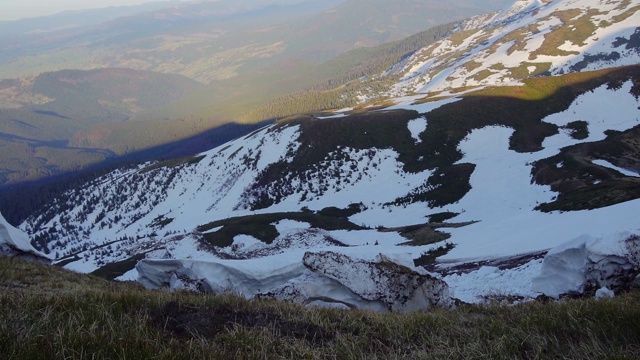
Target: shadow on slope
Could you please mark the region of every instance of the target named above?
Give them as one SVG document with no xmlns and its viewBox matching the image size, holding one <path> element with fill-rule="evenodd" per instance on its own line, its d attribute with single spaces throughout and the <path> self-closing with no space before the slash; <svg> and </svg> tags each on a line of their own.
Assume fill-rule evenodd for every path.
<svg viewBox="0 0 640 360">
<path fill-rule="evenodd" d="M 168 160 L 192 155 L 209 150 L 234 139 L 243 136 L 273 122 L 269 120 L 257 124 L 245 125 L 232 123 L 223 125 L 186 139 L 140 151 L 119 157 L 113 157 L 79 172 L 70 172 L 37 181 L 14 184 L 8 186 L 0 187 L 0 211 L 5 217 L 9 223 L 16 225 L 20 223 L 29 216 L 66 191 L 75 187 L 80 186 L 116 168 L 142 162 L 154 160 Z"/>
</svg>

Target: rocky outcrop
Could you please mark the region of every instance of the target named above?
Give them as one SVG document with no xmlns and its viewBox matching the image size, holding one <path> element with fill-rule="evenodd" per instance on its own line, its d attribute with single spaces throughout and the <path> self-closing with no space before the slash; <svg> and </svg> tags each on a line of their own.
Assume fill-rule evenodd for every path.
<svg viewBox="0 0 640 360">
<path fill-rule="evenodd" d="M 434 308 L 453 308 L 453 302 L 449 294 L 449 289 L 446 283 L 434 277 L 389 260 L 381 255 L 376 262 L 357 260 L 335 252 L 308 252 L 304 255 L 303 263 L 307 270 L 303 276 L 290 281 L 285 285 L 259 295 L 281 300 L 292 301 L 297 303 L 394 312 L 428 311 Z"/>
<path fill-rule="evenodd" d="M 612 292 L 628 287 L 638 275 L 640 267 L 640 235 L 632 233 L 625 232 L 605 237 L 595 237 L 584 235 L 551 250 L 544 258 L 540 275 L 534 278 L 532 282 L 532 289 L 551 297 L 557 298 L 561 295 L 576 293 L 592 295 L 598 293 L 598 297 L 610 296 Z"/>
<path fill-rule="evenodd" d="M 31 244 L 27 234 L 9 224 L 0 213 L 0 254 L 2 255 L 16 257 L 31 261 L 34 261 L 42 263 L 50 263 L 51 259 L 45 254 L 35 249 Z"/>
</svg>

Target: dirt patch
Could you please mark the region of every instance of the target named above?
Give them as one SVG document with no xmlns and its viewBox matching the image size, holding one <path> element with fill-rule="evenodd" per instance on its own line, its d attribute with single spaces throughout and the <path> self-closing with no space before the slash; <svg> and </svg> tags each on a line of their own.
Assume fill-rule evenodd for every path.
<svg viewBox="0 0 640 360">
<path fill-rule="evenodd" d="M 534 260 L 538 260 L 544 258 L 548 251 L 542 251 L 526 254 L 517 255 L 510 257 L 471 262 L 457 264 L 453 265 L 440 263 L 434 263 L 429 265 L 423 266 L 426 270 L 440 274 L 443 276 L 454 274 L 466 274 L 479 269 L 484 266 L 496 267 L 501 270 L 512 269 L 521 266 Z"/>
<path fill-rule="evenodd" d="M 419 224 L 400 227 L 388 228 L 378 228 L 379 231 L 384 232 L 398 232 L 409 241 L 398 244 L 404 246 L 420 246 L 432 244 L 447 240 L 452 236 L 450 234 L 437 230 L 443 228 L 456 228 L 463 227 L 474 224 L 475 222 L 452 223 L 438 222 L 432 222 L 424 224 Z"/>
<path fill-rule="evenodd" d="M 281 315 L 265 309 L 251 309 L 231 306 L 226 304 L 213 308 L 201 307 L 170 301 L 162 308 L 151 314 L 152 323 L 156 326 L 163 329 L 166 336 L 179 339 L 192 338 L 201 338 L 214 339 L 217 334 L 232 331 L 235 327 L 252 328 L 261 328 L 271 332 L 275 335 L 304 340 L 312 344 L 326 343 L 335 339 L 335 333 L 317 325 L 302 321 L 293 321 L 286 319 Z"/>
<path fill-rule="evenodd" d="M 418 246 L 431 244 L 443 241 L 449 239 L 451 235 L 447 233 L 441 232 L 434 229 L 429 226 L 425 226 L 420 228 L 411 230 L 412 231 L 401 232 L 402 236 L 411 240 L 398 245 L 413 246 Z"/>
</svg>

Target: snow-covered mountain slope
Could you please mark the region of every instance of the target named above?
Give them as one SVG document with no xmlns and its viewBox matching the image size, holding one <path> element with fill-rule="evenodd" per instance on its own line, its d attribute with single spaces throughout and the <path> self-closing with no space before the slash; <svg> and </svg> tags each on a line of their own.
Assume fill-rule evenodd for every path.
<svg viewBox="0 0 640 360">
<path fill-rule="evenodd" d="M 640 4 L 630 0 L 518 0 L 510 7 L 496 14 L 476 17 L 462 24 L 459 32 L 444 40 L 417 52 L 401 66 L 396 67 L 396 73 L 401 74 L 401 79 L 390 93 L 398 95 L 414 92 L 424 93 L 444 91 L 458 88 L 516 83 L 531 76 L 556 75 L 570 72 L 596 70 L 600 68 L 635 64 L 640 62 Z"/>
<path fill-rule="evenodd" d="M 231 288 L 250 296 L 280 293 L 276 288 L 307 292 L 309 297 L 331 297 L 309 280 L 330 281 L 305 272 L 302 260 L 308 252 L 348 256 L 348 262 L 373 264 L 382 256 L 409 268 L 414 265 L 439 273 L 456 296 L 466 301 L 480 301 L 489 294 L 521 298 L 535 297 L 544 286 L 531 287 L 533 278 L 540 279 L 545 252 L 586 234 L 595 239 L 618 238 L 621 232 L 636 240 L 640 229 L 640 65 L 609 67 L 616 64 L 640 63 L 635 28 L 640 8 L 630 1 L 558 0 L 550 2 L 520 1 L 503 12 L 468 22 L 455 36 L 408 59 L 396 93 L 431 92 L 395 98 L 385 103 L 333 112 L 290 117 L 210 151 L 187 158 L 123 168 L 70 191 L 20 227 L 34 237 L 34 244 L 69 269 L 122 279 L 140 279 L 150 286 L 188 286 L 190 277 L 215 276 L 190 280 L 214 288 Z M 619 59 L 592 62 L 588 52 L 614 40 Z M 558 56 L 547 52 L 559 36 L 582 48 L 570 48 L 562 41 Z M 499 75 L 470 79 L 467 75 L 483 67 Z M 432 92 L 473 85 L 500 85 L 454 91 L 450 94 Z M 350 291 L 343 282 L 333 302 L 342 302 Z M 481 67 L 459 70 L 472 59 Z M 524 63 L 526 71 L 519 77 L 512 76 Z M 550 64 L 537 72 L 542 61 Z M 531 76 L 545 72 L 556 76 Z"/>
<path fill-rule="evenodd" d="M 437 256 L 447 266 L 470 260 L 494 259 L 543 251 L 585 234 L 604 237 L 621 231 L 640 232 L 637 216 L 640 205 L 640 124 L 638 92 L 640 66 L 540 79 L 522 86 L 479 91 L 456 98 L 419 104 L 412 98 L 399 99 L 393 108 L 321 118 L 307 115 L 284 120 L 195 157 L 117 170 L 66 194 L 41 215 L 24 223 L 23 229 L 34 236 L 35 242 L 70 269 L 136 279 L 135 262 L 143 258 L 188 260 L 190 265 L 213 262 L 236 278 L 248 278 L 237 274 L 270 274 L 297 267 L 307 251 L 332 251 L 369 262 L 380 254 L 426 266 Z M 519 280 L 530 281 L 541 269 L 541 260 L 536 258 L 507 273 L 519 281 L 510 285 L 498 279 L 502 292 L 523 296 L 536 294 Z M 477 272 L 448 275 L 464 300 L 475 301 L 482 292 L 468 290 Z M 543 89 L 550 93 L 539 100 L 527 100 L 528 95 Z"/>
</svg>

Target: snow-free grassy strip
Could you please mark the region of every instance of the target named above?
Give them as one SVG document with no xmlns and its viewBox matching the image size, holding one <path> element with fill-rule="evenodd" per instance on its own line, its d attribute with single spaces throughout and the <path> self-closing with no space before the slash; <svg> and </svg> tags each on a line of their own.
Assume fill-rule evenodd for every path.
<svg viewBox="0 0 640 360">
<path fill-rule="evenodd" d="M 583 358 L 639 358 L 640 351 L 640 293 L 634 292 L 605 300 L 584 299 L 545 303 L 537 302 L 509 307 L 494 305 L 461 307 L 456 310 L 401 315 L 303 307 L 287 303 L 268 301 L 249 301 L 233 296 L 198 295 L 193 293 L 148 291 L 128 284 L 115 284 L 87 275 L 81 275 L 53 267 L 28 263 L 0 256 L 0 352 L 12 359 L 92 358 L 97 359 L 120 358 L 143 359 L 227 358 L 390 359 L 410 359 Z"/>
</svg>

